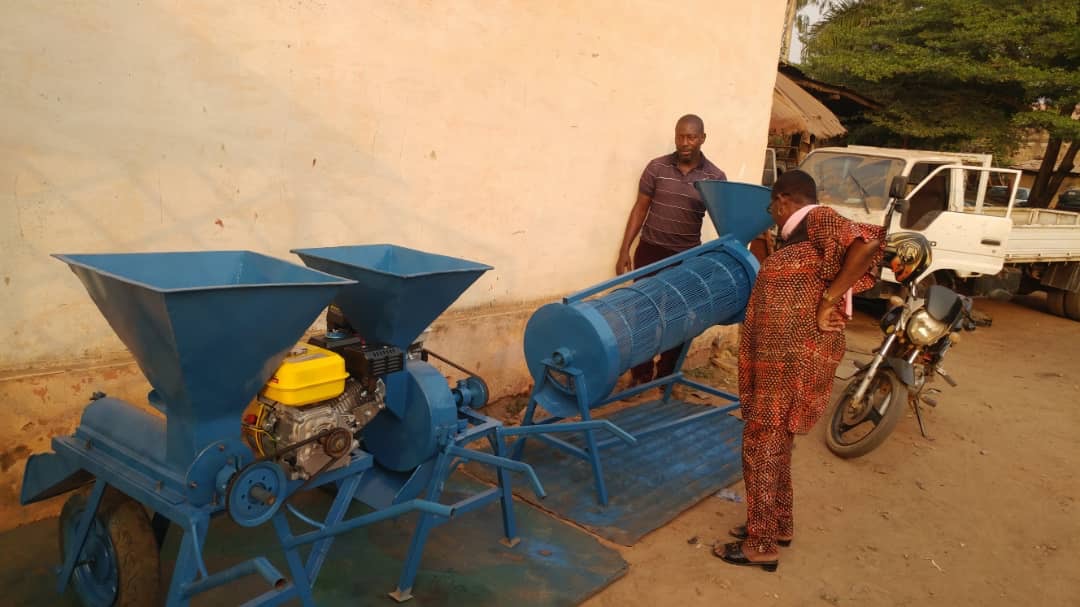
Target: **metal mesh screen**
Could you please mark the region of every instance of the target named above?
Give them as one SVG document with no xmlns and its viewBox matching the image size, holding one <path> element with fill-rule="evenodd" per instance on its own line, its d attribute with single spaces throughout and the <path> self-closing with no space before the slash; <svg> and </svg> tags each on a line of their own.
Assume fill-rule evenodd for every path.
<svg viewBox="0 0 1080 607">
<path fill-rule="evenodd" d="M 726 251 L 719 250 L 706 253 L 598 298 L 574 304 L 593 308 L 604 318 L 614 333 L 618 345 L 620 368 L 624 371 L 693 338 L 709 327 L 726 321 L 743 309 L 748 301 L 751 279 L 742 263 Z"/>
</svg>

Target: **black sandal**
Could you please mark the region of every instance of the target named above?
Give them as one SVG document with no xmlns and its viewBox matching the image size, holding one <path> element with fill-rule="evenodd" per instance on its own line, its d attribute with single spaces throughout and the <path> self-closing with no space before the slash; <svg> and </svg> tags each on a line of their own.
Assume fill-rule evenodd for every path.
<svg viewBox="0 0 1080 607">
<path fill-rule="evenodd" d="M 745 524 L 734 527 L 729 530 L 729 535 L 740 540 L 746 540 L 749 536 L 747 528 Z M 779 546 L 784 547 L 788 547 L 792 544 L 792 539 L 777 539 L 776 541 Z"/>
<path fill-rule="evenodd" d="M 713 547 L 713 554 L 722 560 L 732 565 L 759 567 L 768 572 L 775 572 L 778 567 L 778 560 L 766 561 L 753 561 L 747 558 L 742 548 L 742 542 L 733 542 L 724 545 L 724 549 L 722 553 L 717 553 L 717 547 Z"/>
</svg>

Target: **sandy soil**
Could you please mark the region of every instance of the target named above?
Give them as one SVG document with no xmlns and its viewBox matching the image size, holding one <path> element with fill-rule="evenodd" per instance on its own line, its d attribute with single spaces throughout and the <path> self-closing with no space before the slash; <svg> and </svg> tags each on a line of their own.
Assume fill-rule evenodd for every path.
<svg viewBox="0 0 1080 607">
<path fill-rule="evenodd" d="M 993 316 L 993 326 L 963 336 L 946 366 L 961 385 L 954 389 L 940 381 L 939 406 L 926 415 L 931 440 L 923 439 L 910 412 L 882 448 L 858 460 L 839 460 L 823 444 L 823 424 L 797 442 L 794 458 L 796 533 L 792 547 L 781 550 L 781 566 L 776 573 L 730 566 L 709 555 L 713 541 L 727 541 L 726 529 L 744 520 L 744 505 L 712 496 L 631 548 L 618 548 L 630 564 L 629 574 L 585 603 L 589 607 L 637 605 L 1018 605 L 1080 605 L 1080 363 L 1080 323 L 1047 315 L 1044 300 L 1036 294 L 1007 304 L 980 300 L 976 308 Z M 849 329 L 849 357 L 865 359 L 880 337 L 874 316 L 858 313 Z M 852 367 L 846 360 L 838 374 L 846 375 Z"/>
</svg>

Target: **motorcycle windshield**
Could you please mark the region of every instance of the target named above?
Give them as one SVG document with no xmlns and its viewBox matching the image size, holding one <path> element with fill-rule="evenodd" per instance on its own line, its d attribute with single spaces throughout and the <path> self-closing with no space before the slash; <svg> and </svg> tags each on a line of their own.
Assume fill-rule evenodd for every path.
<svg viewBox="0 0 1080 607">
<path fill-rule="evenodd" d="M 929 288 L 926 300 L 926 309 L 930 316 L 935 319 L 943 322 L 950 323 L 954 321 L 960 313 L 962 309 L 962 301 L 959 295 L 950 289 L 940 285 L 933 285 Z"/>
</svg>

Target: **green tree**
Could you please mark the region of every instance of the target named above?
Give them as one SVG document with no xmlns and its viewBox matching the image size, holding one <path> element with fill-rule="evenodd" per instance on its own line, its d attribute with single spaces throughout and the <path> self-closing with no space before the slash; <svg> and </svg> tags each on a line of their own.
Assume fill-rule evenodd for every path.
<svg viewBox="0 0 1080 607">
<path fill-rule="evenodd" d="M 880 138 L 899 138 L 902 145 L 991 152 L 1001 155 L 1013 151 L 1026 128 L 1046 129 L 1051 140 L 1030 197 L 1032 206 L 1047 206 L 1074 165 L 1080 145 L 1080 122 L 1076 116 L 1080 95 L 1080 4 L 1075 0 L 849 0 L 835 3 L 825 17 L 804 36 L 804 69 L 812 77 L 845 85 L 882 103 L 886 109 L 867 116 Z"/>
<path fill-rule="evenodd" d="M 784 25 L 781 44 L 780 59 L 785 62 L 789 61 L 790 49 L 790 44 L 793 36 L 797 33 L 802 40 L 812 27 L 810 16 L 806 13 L 807 9 L 812 9 L 817 13 L 824 13 L 843 3 L 844 0 L 787 0 Z"/>
</svg>

